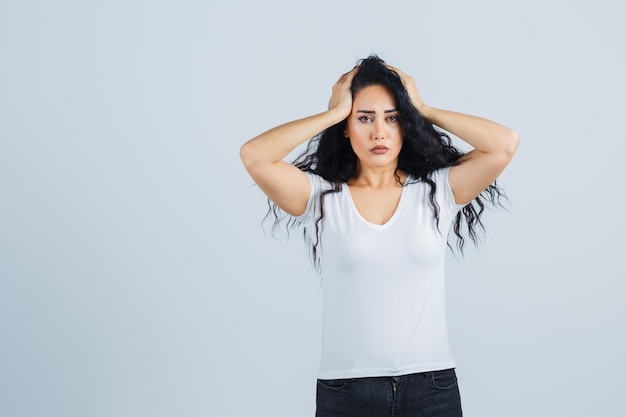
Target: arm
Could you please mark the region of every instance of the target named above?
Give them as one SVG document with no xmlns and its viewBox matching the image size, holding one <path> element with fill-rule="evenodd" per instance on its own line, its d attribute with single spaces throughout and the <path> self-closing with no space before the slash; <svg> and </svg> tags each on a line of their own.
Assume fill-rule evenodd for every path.
<svg viewBox="0 0 626 417">
<path fill-rule="evenodd" d="M 289 214 L 296 216 L 304 213 L 310 192 L 310 183 L 305 174 L 298 168 L 283 160 L 290 152 L 298 146 L 327 128 L 339 123 L 348 116 L 351 111 L 352 101 L 350 88 L 355 69 L 341 76 L 334 87 L 328 111 L 287 123 L 269 130 L 245 143 L 240 150 L 240 156 L 247 171 L 261 189 L 276 205 Z"/>
<path fill-rule="evenodd" d="M 459 204 L 467 204 L 475 198 L 491 184 L 495 181 L 511 160 L 519 144 L 519 138 L 516 132 L 504 126 L 483 118 L 440 109 L 425 105 L 422 101 L 413 79 L 399 70 L 391 68 L 401 76 L 413 103 L 423 117 L 435 125 L 453 134 L 471 145 L 474 149 L 463 156 L 459 165 L 451 167 L 449 174 L 449 181 L 455 197 L 455 201 Z"/>
<path fill-rule="evenodd" d="M 455 197 L 455 201 L 459 204 L 467 204 L 475 198 L 486 188 L 495 181 L 512 159 L 519 143 L 519 138 L 516 132 L 506 127 L 485 119 L 469 115 L 432 108 L 425 108 L 423 115 L 434 124 L 462 139 L 475 148 L 463 156 L 459 165 L 451 167 L 449 174 L 449 181 Z"/>
</svg>

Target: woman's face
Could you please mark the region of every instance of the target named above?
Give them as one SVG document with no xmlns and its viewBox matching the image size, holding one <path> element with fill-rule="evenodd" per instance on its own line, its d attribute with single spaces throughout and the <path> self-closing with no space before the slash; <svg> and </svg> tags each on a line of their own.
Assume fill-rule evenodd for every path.
<svg viewBox="0 0 626 417">
<path fill-rule="evenodd" d="M 394 97 L 388 89 L 379 85 L 372 85 L 362 89 L 354 96 L 352 111 L 347 120 L 347 125 L 344 135 L 348 137 L 362 167 L 395 169 L 397 167 L 398 155 L 401 149 L 403 140 L 403 133 Z"/>
</svg>

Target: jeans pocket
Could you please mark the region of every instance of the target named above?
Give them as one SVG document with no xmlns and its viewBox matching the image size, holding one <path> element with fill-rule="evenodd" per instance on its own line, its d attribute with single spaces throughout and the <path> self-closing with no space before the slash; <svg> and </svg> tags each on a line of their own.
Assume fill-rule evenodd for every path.
<svg viewBox="0 0 626 417">
<path fill-rule="evenodd" d="M 340 390 L 344 388 L 349 380 L 350 379 L 318 379 L 317 381 L 318 385 L 333 390 Z"/>
<path fill-rule="evenodd" d="M 455 387 L 457 385 L 457 381 L 456 374 L 454 369 L 446 369 L 448 370 L 435 371 L 431 372 L 431 381 L 433 386 L 437 389 L 444 390 L 448 390 Z"/>
</svg>

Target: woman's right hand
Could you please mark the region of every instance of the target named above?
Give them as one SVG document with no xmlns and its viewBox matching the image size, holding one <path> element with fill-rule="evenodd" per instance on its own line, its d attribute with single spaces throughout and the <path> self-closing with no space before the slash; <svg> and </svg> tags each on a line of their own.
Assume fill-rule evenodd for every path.
<svg viewBox="0 0 626 417">
<path fill-rule="evenodd" d="M 342 114 L 344 118 L 350 114 L 352 109 L 352 98 L 351 87 L 353 79 L 358 70 L 358 66 L 350 71 L 342 75 L 334 85 L 332 89 L 332 93 L 329 105 L 329 110 L 336 110 Z"/>
<path fill-rule="evenodd" d="M 352 81 L 358 69 L 356 68 L 342 75 L 333 87 L 328 111 L 280 125 L 265 132 L 245 143 L 240 150 L 240 155 L 246 169 L 255 182 L 272 201 L 283 210 L 293 216 L 301 215 L 305 210 L 311 190 L 310 182 L 305 173 L 293 165 L 283 160 L 286 156 L 298 146 L 328 128 L 344 120 L 352 112 L 352 102 L 351 87 Z"/>
</svg>

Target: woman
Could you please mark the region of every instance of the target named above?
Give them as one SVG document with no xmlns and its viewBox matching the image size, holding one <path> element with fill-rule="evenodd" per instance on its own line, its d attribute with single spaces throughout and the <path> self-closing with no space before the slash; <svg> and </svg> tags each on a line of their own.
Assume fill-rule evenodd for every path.
<svg viewBox="0 0 626 417">
<path fill-rule="evenodd" d="M 323 352 L 317 387 L 317 416 L 462 416 L 453 358 L 450 353 L 445 312 L 445 257 L 449 230 L 453 230 L 462 251 L 464 241 L 463 222 L 471 239 L 475 242 L 485 201 L 497 204 L 503 194 L 494 181 L 511 160 L 519 142 L 517 134 L 509 128 L 481 118 L 430 107 L 423 102 L 412 77 L 371 55 L 335 83 L 328 111 L 276 127 L 243 144 L 240 155 L 249 174 L 273 203 L 277 222 L 281 221 L 278 208 L 289 215 L 289 224 L 302 226 L 315 264 L 322 276 L 324 300 L 323 319 Z M 464 154 L 452 146 L 449 136 L 434 126 L 458 136 L 474 148 Z M 306 151 L 293 165 L 283 160 L 293 149 L 313 137 Z"/>
</svg>

